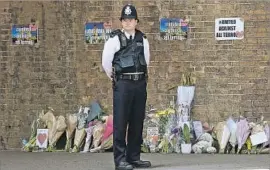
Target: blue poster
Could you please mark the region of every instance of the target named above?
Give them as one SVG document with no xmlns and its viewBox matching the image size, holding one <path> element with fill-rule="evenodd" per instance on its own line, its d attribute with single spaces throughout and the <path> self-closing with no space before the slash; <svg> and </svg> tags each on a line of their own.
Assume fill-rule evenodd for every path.
<svg viewBox="0 0 270 170">
<path fill-rule="evenodd" d="M 188 28 L 188 21 L 187 19 L 175 18 L 161 18 L 160 23 L 160 36 L 162 40 L 183 40 L 187 38 Z"/>
<path fill-rule="evenodd" d="M 37 43 L 38 37 L 38 29 L 37 25 L 33 24 L 29 24 L 27 25 L 13 25 L 12 28 L 11 32 L 12 36 L 12 43 L 17 45 L 26 44 L 32 45 L 36 43 Z"/>
<path fill-rule="evenodd" d="M 111 23 L 109 22 L 93 22 L 89 23 L 86 23 L 85 26 L 85 39 L 86 43 L 91 44 L 96 44 L 105 43 L 105 42 L 109 37 L 109 35 L 111 31 Z"/>
</svg>

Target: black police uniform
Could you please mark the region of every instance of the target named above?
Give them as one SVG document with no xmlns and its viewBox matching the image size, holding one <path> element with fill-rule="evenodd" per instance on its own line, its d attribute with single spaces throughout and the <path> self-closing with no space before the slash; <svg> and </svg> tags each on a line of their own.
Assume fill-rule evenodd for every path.
<svg viewBox="0 0 270 170">
<path fill-rule="evenodd" d="M 113 105 L 114 126 L 113 139 L 114 158 L 116 169 L 132 169 L 132 165 L 136 167 L 148 167 L 152 165 L 147 161 L 141 161 L 140 158 L 141 145 L 143 140 L 142 137 L 143 124 L 145 116 L 145 108 L 147 96 L 147 65 L 145 60 L 144 51 L 143 38 L 146 38 L 142 32 L 136 29 L 134 39 L 128 39 L 121 30 L 116 30 L 111 33 L 111 37 L 118 36 L 120 43 L 120 50 L 115 53 L 112 65 L 114 69 Z M 137 13 L 135 7 L 131 5 L 124 6 L 120 20 L 127 18 L 133 18 L 137 19 Z M 128 129 L 127 146 L 125 141 L 127 125 L 128 125 Z"/>
</svg>

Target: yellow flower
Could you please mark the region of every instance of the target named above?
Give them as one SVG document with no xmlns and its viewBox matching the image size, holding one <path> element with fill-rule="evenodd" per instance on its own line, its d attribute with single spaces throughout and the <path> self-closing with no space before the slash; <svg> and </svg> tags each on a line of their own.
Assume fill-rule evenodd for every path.
<svg viewBox="0 0 270 170">
<path fill-rule="evenodd" d="M 162 111 L 157 112 L 157 115 L 165 115 L 166 114 L 166 110 Z"/>
<path fill-rule="evenodd" d="M 168 109 L 160 111 L 157 112 L 158 117 L 159 116 L 162 115 L 167 115 L 176 113 L 175 112 L 175 110 L 170 108 L 168 108 Z"/>
<path fill-rule="evenodd" d="M 170 108 L 168 109 L 167 110 L 167 114 L 174 114 L 175 112 L 175 110 Z"/>
</svg>

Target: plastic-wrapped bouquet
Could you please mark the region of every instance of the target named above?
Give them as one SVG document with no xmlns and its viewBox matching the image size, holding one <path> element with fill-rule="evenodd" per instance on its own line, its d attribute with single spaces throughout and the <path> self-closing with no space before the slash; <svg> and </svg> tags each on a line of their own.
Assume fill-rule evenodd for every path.
<svg viewBox="0 0 270 170">
<path fill-rule="evenodd" d="M 180 131 L 181 129 L 177 127 L 174 127 L 171 132 L 170 140 L 171 140 L 173 147 L 173 151 L 177 153 L 180 153 L 181 151 L 180 147 L 181 141 Z"/>
<path fill-rule="evenodd" d="M 159 119 L 158 124 L 159 122 L 160 135 L 164 135 L 166 132 L 167 131 L 168 133 L 169 129 L 169 125 L 170 127 L 169 120 L 171 118 L 171 114 L 174 114 L 175 112 L 176 111 L 170 108 L 162 111 L 157 112 L 157 116 Z"/>
<path fill-rule="evenodd" d="M 168 109 L 157 111 L 156 114 L 148 114 L 145 123 L 143 137 L 144 135 L 144 142 L 142 150 L 145 152 L 156 152 L 160 149 L 164 151 L 161 152 L 167 152 L 165 148 L 166 148 L 167 144 L 168 144 L 167 141 L 169 141 L 171 129 L 170 131 L 170 125 L 169 121 L 171 117 L 171 115 L 175 113 L 175 109 L 169 108 Z M 158 143 L 161 142 L 161 144 Z"/>
<path fill-rule="evenodd" d="M 142 151 L 147 153 L 148 152 L 157 152 L 157 146 L 159 139 L 160 135 L 159 134 L 159 119 L 157 115 L 158 114 L 152 113 L 148 113 L 144 122 L 143 137 L 143 143 L 141 149 Z M 150 110 L 150 112 L 155 111 L 155 108 L 154 110 Z"/>
<path fill-rule="evenodd" d="M 178 132 L 178 131 L 173 129 L 175 129 L 175 119 L 174 121 L 175 110 L 171 108 L 168 108 L 168 109 L 161 111 L 158 112 L 157 115 L 159 118 L 159 122 L 160 136 L 161 138 L 160 143 L 158 147 L 163 153 L 170 153 L 174 152 L 176 143 L 177 143 L 178 138 L 174 138 L 177 136 Z"/>
</svg>

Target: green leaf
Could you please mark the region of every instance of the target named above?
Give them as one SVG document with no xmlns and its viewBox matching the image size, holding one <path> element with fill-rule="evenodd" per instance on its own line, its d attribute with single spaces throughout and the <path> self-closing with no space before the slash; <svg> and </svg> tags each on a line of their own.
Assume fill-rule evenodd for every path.
<svg viewBox="0 0 270 170">
<path fill-rule="evenodd" d="M 190 143 L 190 131 L 188 125 L 186 123 L 184 124 L 183 133 L 184 139 L 187 144 Z"/>
</svg>

